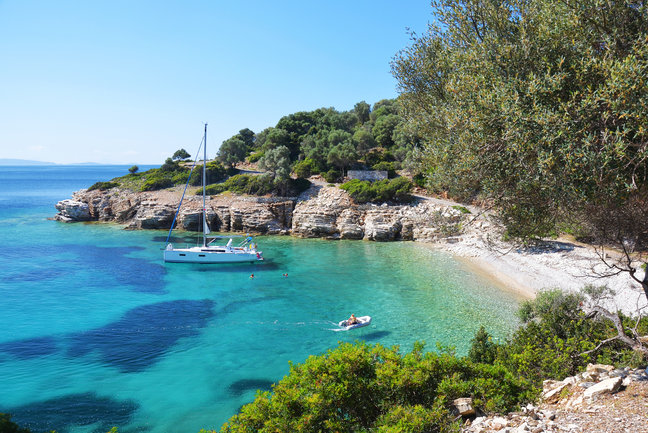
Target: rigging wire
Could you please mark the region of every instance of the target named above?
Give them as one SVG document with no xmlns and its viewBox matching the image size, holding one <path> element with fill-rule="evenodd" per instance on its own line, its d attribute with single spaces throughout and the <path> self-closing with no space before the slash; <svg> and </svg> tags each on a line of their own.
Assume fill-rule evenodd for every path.
<svg viewBox="0 0 648 433">
<path fill-rule="evenodd" d="M 194 162 L 192 166 L 186 183 L 183 192 L 180 203 L 176 212 L 173 219 L 167 238 L 165 242 L 168 245 L 171 234 L 176 222 L 177 217 L 181 208 L 182 203 L 192 174 L 198 160 L 200 151 L 205 141 L 205 136 L 203 135 L 195 157 Z M 202 161 L 206 166 L 207 161 Z"/>
</svg>

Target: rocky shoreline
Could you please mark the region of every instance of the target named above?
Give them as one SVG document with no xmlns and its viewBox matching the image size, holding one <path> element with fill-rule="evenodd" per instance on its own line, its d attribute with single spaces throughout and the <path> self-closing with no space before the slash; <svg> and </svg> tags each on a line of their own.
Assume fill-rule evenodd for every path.
<svg viewBox="0 0 648 433">
<path fill-rule="evenodd" d="M 282 197 L 276 198 L 227 195 L 211 196 L 206 200 L 207 216 L 212 230 L 223 232 L 240 232 L 258 234 L 279 234 L 310 238 L 318 237 L 330 239 L 361 239 L 373 241 L 411 240 L 428 242 L 459 235 L 465 214 L 452 206 L 421 199 L 408 205 L 359 205 L 354 203 L 345 191 L 331 186 L 314 185 L 300 197 Z M 72 198 L 60 201 L 55 205 L 58 212 L 54 219 L 65 222 L 91 221 L 112 222 L 122 224 L 128 229 L 170 229 L 182 193 L 178 190 L 169 190 L 149 192 L 134 192 L 117 188 L 104 191 L 94 191 L 81 190 L 74 193 Z M 186 195 L 175 227 L 190 231 L 198 231 L 202 204 L 202 196 Z"/>
<path fill-rule="evenodd" d="M 593 247 L 562 239 L 548 240 L 542 244 L 524 247 L 510 244 L 501 240 L 501 226 L 487 213 L 471 206 L 465 207 L 451 201 L 419 196 L 408 205 L 361 205 L 354 203 L 344 190 L 324 184 L 315 184 L 298 197 L 255 197 L 224 194 L 208 197 L 206 205 L 210 226 L 214 231 L 293 236 L 306 238 L 351 239 L 374 241 L 418 241 L 449 253 L 465 261 L 472 269 L 503 289 L 513 291 L 525 298 L 530 298 L 543 289 L 558 288 L 568 291 L 578 291 L 587 285 L 606 285 L 616 292 L 608 308 L 634 314 L 648 308 L 648 304 L 640 287 L 625 273 L 600 277 L 606 270 L 598 254 Z M 58 214 L 53 218 L 64 222 L 91 221 L 120 223 L 127 229 L 169 229 L 182 194 L 182 188 L 148 192 L 134 192 L 117 188 L 107 190 L 76 191 L 71 198 L 56 203 Z M 194 195 L 189 191 L 177 219 L 176 228 L 192 231 L 198 231 L 203 197 Z"/>
<path fill-rule="evenodd" d="M 514 433 L 568 432 L 573 433 L 588 432 L 613 433 L 648 433 L 648 417 L 645 411 L 648 406 L 648 372 L 644 369 L 616 368 L 610 365 L 588 364 L 586 371 L 560 381 L 544 380 L 541 400 L 538 405 L 529 404 L 519 412 L 499 415 L 475 416 L 475 411 L 470 404 L 459 406 L 455 400 L 455 405 L 465 411 L 463 415 L 471 416 L 462 427 L 462 433 L 485 433 L 489 432 Z"/>
</svg>

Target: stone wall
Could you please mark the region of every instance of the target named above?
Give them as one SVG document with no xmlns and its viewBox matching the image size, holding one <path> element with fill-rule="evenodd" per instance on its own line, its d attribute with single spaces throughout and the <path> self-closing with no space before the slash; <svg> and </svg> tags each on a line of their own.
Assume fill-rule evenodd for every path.
<svg viewBox="0 0 648 433">
<path fill-rule="evenodd" d="M 354 179 L 372 181 L 376 181 L 383 180 L 388 178 L 388 171 L 366 170 L 349 170 L 347 173 L 347 177 L 350 179 Z"/>
</svg>

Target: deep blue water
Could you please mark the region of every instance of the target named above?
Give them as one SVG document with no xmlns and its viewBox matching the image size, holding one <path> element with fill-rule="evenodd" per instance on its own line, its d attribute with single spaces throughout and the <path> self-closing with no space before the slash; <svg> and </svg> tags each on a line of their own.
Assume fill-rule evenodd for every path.
<svg viewBox="0 0 648 433">
<path fill-rule="evenodd" d="M 301 362 L 309 355 L 321 353 L 343 341 L 361 339 L 389 346 L 399 344 L 404 352 L 410 350 L 414 341 L 425 340 L 431 350 L 436 342 L 455 345 L 460 354 L 466 352 L 474 332 L 483 325 L 498 337 L 511 332 L 518 299 L 474 275 L 450 257 L 415 243 L 378 243 L 359 241 L 300 240 L 288 237 L 260 237 L 256 240 L 268 261 L 257 265 L 211 265 L 163 264 L 161 250 L 166 231 L 125 231 L 118 225 L 90 223 L 64 224 L 47 219 L 55 214 L 54 204 L 80 188 L 127 173 L 128 166 L 33 166 L 28 167 L 0 167 L 0 369 L 0 411 L 13 413 L 13 420 L 37 432 L 55 429 L 59 432 L 104 432 L 117 425 L 120 432 L 196 432 L 201 428 L 217 429 L 242 405 L 252 400 L 256 389 L 268 389 L 288 372 L 288 361 Z M 372 326 L 350 332 L 336 332 L 336 323 L 352 314 L 373 316 Z"/>
</svg>

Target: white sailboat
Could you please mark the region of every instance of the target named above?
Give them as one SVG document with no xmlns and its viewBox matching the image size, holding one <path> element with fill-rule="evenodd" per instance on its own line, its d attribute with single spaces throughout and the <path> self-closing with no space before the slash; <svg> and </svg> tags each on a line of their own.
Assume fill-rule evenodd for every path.
<svg viewBox="0 0 648 433">
<path fill-rule="evenodd" d="M 182 248 L 176 248 L 172 243 L 168 243 L 175 221 L 175 217 L 167 239 L 167 245 L 163 254 L 164 262 L 204 263 L 208 264 L 225 263 L 257 262 L 263 260 L 262 252 L 256 250 L 256 245 L 251 237 L 247 236 L 242 242 L 233 247 L 233 239 L 240 236 L 233 235 L 229 236 L 209 236 L 210 232 L 209 226 L 207 220 L 205 187 L 206 183 L 206 166 L 207 158 L 206 154 L 207 124 L 205 124 L 203 143 L 203 149 L 204 153 L 202 177 L 203 199 L 202 218 L 203 222 L 202 229 L 202 246 L 194 246 Z M 226 245 L 211 245 L 218 239 L 230 238 Z M 178 209 L 178 212 L 182 203 L 181 199 Z"/>
</svg>

